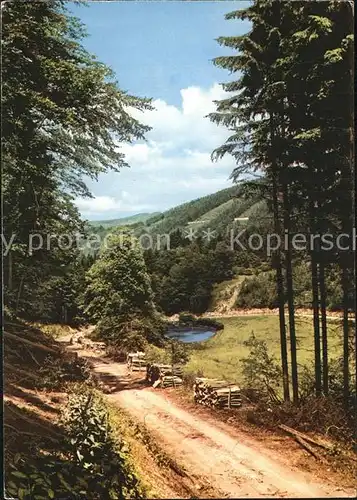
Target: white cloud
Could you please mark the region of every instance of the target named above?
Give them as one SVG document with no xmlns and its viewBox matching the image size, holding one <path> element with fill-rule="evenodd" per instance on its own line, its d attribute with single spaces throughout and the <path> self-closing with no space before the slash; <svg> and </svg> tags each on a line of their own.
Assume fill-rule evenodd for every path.
<svg viewBox="0 0 357 500">
<path fill-rule="evenodd" d="M 150 205 L 138 204 L 136 198 L 123 190 L 121 199 L 117 199 L 113 197 L 105 196 L 97 196 L 94 198 L 79 198 L 75 201 L 77 206 L 83 215 L 87 218 L 100 216 L 101 215 L 106 216 L 111 213 L 123 212 L 124 213 L 134 211 L 138 212 L 146 210 L 150 211 L 154 208 Z"/>
<path fill-rule="evenodd" d="M 211 151 L 223 142 L 227 136 L 227 130 L 212 123 L 206 116 L 215 110 L 214 100 L 219 100 L 228 95 L 219 84 L 214 84 L 210 89 L 206 90 L 196 87 L 189 87 L 180 91 L 182 102 L 181 108 L 170 105 L 160 99 L 153 102 L 154 110 L 143 113 L 136 113 L 136 117 L 145 123 L 151 126 L 152 130 L 146 135 L 151 144 L 159 144 L 168 149 L 176 149 L 183 148 L 187 149 Z"/>
<path fill-rule="evenodd" d="M 154 101 L 154 110 L 134 114 L 139 120 L 153 127 L 146 137 L 148 141 L 122 145 L 121 149 L 131 167 L 118 173 L 111 173 L 100 176 L 98 184 L 90 186 L 96 198 L 91 200 L 78 200 L 77 205 L 85 217 L 96 217 L 103 213 L 113 218 L 123 213 L 156 210 L 164 210 L 170 207 L 213 192 L 232 185 L 228 178 L 234 167 L 233 158 L 227 157 L 216 163 L 211 162 L 210 156 L 213 150 L 224 142 L 229 134 L 227 130 L 214 124 L 205 116 L 216 109 L 213 100 L 220 100 L 227 95 L 219 84 L 215 84 L 210 88 L 189 87 L 180 91 L 182 102 L 180 107 L 173 106 L 162 100 Z"/>
<path fill-rule="evenodd" d="M 99 213 L 115 210 L 120 208 L 121 203 L 113 198 L 106 196 L 98 196 L 92 199 L 82 199 L 80 198 L 76 200 L 76 204 L 80 210 L 92 212 Z"/>
</svg>

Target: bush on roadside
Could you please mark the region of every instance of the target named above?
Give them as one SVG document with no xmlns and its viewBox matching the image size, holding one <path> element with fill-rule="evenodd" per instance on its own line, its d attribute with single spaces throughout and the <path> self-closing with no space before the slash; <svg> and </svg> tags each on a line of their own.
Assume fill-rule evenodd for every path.
<svg viewBox="0 0 357 500">
<path fill-rule="evenodd" d="M 336 403 L 332 397 L 316 397 L 312 395 L 297 404 L 290 402 L 282 402 L 278 403 L 263 401 L 258 402 L 254 409 L 249 410 L 247 417 L 248 422 L 261 426 L 275 429 L 281 424 L 283 424 L 303 432 L 318 432 L 341 441 L 345 442 L 348 446 L 356 444 L 353 426 L 342 406 Z"/>
<path fill-rule="evenodd" d="M 329 396 L 315 397 L 315 376 L 313 368 L 304 366 L 299 375 L 299 404 L 285 401 L 273 401 L 266 398 L 261 398 L 251 401 L 257 403 L 254 409 L 249 410 L 247 417 L 248 421 L 257 425 L 274 428 L 281 424 L 287 425 L 297 430 L 305 432 L 311 431 L 318 432 L 352 446 L 357 444 L 355 433 L 355 416 L 356 394 L 352 387 L 354 386 L 352 380 L 349 406 L 348 410 L 344 405 L 343 388 L 343 373 L 342 360 L 330 360 L 329 369 Z M 260 362 L 256 363 L 254 357 L 261 360 L 265 357 L 256 352 L 251 352 L 252 359 L 248 363 L 254 383 L 258 386 L 258 380 L 266 369 Z M 269 361 L 262 364 L 269 367 Z"/>
<path fill-rule="evenodd" d="M 145 351 L 146 356 L 145 357 L 149 364 L 150 363 L 169 364 L 170 362 L 170 352 L 166 349 L 157 347 L 152 345 L 148 345 Z"/>
<path fill-rule="evenodd" d="M 47 356 L 39 369 L 40 377 L 39 387 L 55 390 L 61 388 L 65 382 L 82 382 L 90 379 L 91 374 L 89 366 L 86 360 L 77 356 L 70 357 L 66 356 L 55 358 L 51 356 Z"/>
<path fill-rule="evenodd" d="M 65 432 L 66 439 L 58 445 L 57 451 L 45 455 L 39 451 L 30 459 L 18 454 L 8 468 L 6 476 L 6 494 L 22 500 L 35 498 L 41 500 L 56 498 L 100 499 L 105 498 L 111 499 L 144 498 L 143 489 L 131 463 L 129 454 L 125 443 L 116 439 L 113 430 L 104 401 L 96 392 L 80 385 L 70 397 L 69 401 L 62 415 L 62 426 Z"/>
<path fill-rule="evenodd" d="M 125 357 L 128 352 L 139 351 L 144 351 L 147 347 L 149 343 L 163 348 L 165 342 L 164 336 L 167 328 L 166 324 L 158 314 L 147 318 L 134 317 L 119 317 L 102 320 L 97 327 L 94 335 L 96 339 L 105 341 L 112 355 Z"/>
<path fill-rule="evenodd" d="M 173 364 L 186 364 L 189 358 L 189 347 L 185 344 L 176 340 L 172 339 L 168 342 L 167 350 L 170 357 L 170 363 Z"/>
<path fill-rule="evenodd" d="M 258 339 L 254 334 L 252 331 L 248 340 L 244 341 L 244 345 L 251 349 L 247 357 L 242 359 L 241 362 L 243 367 L 242 372 L 244 380 L 244 388 L 253 389 L 260 392 L 264 400 L 278 400 L 279 386 L 279 380 L 281 380 L 281 370 L 277 359 L 273 356 L 269 354 L 266 341 Z"/>
<path fill-rule="evenodd" d="M 196 378 L 205 376 L 204 375 L 201 369 L 196 371 L 186 371 L 184 372 L 183 381 L 184 386 L 190 389 L 192 389 L 194 385 Z"/>
</svg>

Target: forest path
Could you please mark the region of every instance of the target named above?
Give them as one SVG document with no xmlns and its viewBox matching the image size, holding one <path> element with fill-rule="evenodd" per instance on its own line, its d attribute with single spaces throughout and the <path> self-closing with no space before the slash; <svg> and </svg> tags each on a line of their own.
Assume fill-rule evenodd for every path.
<svg viewBox="0 0 357 500">
<path fill-rule="evenodd" d="M 92 366 L 93 372 L 105 385 L 109 400 L 122 408 L 129 415 L 147 428 L 150 434 L 170 458 L 180 465 L 191 482 L 198 498 L 283 497 L 315 498 L 322 497 L 354 497 L 354 490 L 324 484 L 310 472 L 303 472 L 290 464 L 286 454 L 282 455 L 281 450 L 267 447 L 259 440 L 226 424 L 219 422 L 207 415 L 203 416 L 186 410 L 173 401 L 168 392 L 148 387 L 143 379 L 143 372 L 129 373 L 126 364 L 112 362 L 77 344 L 68 346 L 69 351 L 78 351 L 78 355 L 88 359 Z"/>
<path fill-rule="evenodd" d="M 279 314 L 279 309 L 258 308 L 246 309 L 238 309 L 232 308 L 222 312 L 217 310 L 213 311 L 209 311 L 202 314 L 202 317 L 222 318 L 256 316 L 270 316 Z M 309 309 L 303 309 L 299 308 L 294 310 L 297 317 L 309 318 L 313 318 L 313 311 Z M 342 313 L 335 311 L 328 311 L 326 318 L 328 320 L 342 320 Z M 349 313 L 349 320 L 354 321 L 353 313 Z M 175 319 L 178 318 L 178 315 L 171 317 Z"/>
</svg>

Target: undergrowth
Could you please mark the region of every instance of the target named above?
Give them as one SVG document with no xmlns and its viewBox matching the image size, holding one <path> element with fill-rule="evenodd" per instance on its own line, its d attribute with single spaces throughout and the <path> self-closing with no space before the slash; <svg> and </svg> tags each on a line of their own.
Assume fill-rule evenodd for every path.
<svg viewBox="0 0 357 500">
<path fill-rule="evenodd" d="M 64 432 L 64 438 L 57 449 L 45 452 L 39 439 L 37 443 L 37 452 L 30 457 L 27 453 L 17 453 L 11 463 L 7 463 L 6 480 L 6 495 L 23 500 L 42 500 L 50 498 L 106 499 L 143 498 L 146 494 L 134 470 L 125 441 L 116 439 L 105 403 L 99 393 L 88 387 L 81 384 L 74 388 L 62 413 L 59 425 Z"/>
</svg>

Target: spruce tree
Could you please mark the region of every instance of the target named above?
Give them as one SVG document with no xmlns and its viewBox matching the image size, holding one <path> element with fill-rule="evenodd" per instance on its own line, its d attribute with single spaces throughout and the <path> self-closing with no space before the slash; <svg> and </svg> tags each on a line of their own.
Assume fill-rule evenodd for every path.
<svg viewBox="0 0 357 500">
<path fill-rule="evenodd" d="M 217 112 L 210 115 L 212 120 L 229 128 L 232 132 L 226 142 L 213 153 L 213 158 L 218 158 L 230 153 L 238 163 L 231 176 L 235 180 L 248 172 L 259 170 L 265 172 L 270 186 L 270 199 L 274 201 L 276 228 L 280 223 L 280 213 L 284 212 L 283 229 L 291 236 L 293 231 L 303 230 L 312 235 L 322 231 L 345 232 L 350 235 L 352 230 L 353 199 L 351 153 L 351 77 L 352 23 L 351 6 L 346 2 L 285 2 L 256 0 L 250 7 L 227 15 L 226 19 L 250 19 L 252 30 L 244 36 L 219 38 L 218 42 L 237 51 L 235 55 L 216 59 L 215 63 L 239 75 L 238 79 L 222 86 L 234 95 L 217 103 Z M 327 362 L 326 303 L 324 284 L 326 259 L 319 248 L 309 248 L 311 264 L 312 304 L 314 312 L 315 364 L 316 391 L 318 395 L 322 393 L 321 334 L 322 338 L 324 384 L 326 393 Z M 348 310 L 351 294 L 350 277 L 353 273 L 350 253 L 335 250 L 328 255 L 327 262 L 337 261 L 340 267 L 343 292 L 344 366 L 345 399 L 348 399 Z M 289 315 L 293 392 L 296 401 L 298 392 L 297 368 L 292 271 L 294 253 L 288 248 L 285 254 L 286 280 Z M 284 372 L 285 321 L 280 313 L 283 368 Z M 283 208 L 277 200 L 279 193 L 285 201 Z M 282 281 L 277 271 L 277 282 Z"/>
</svg>

